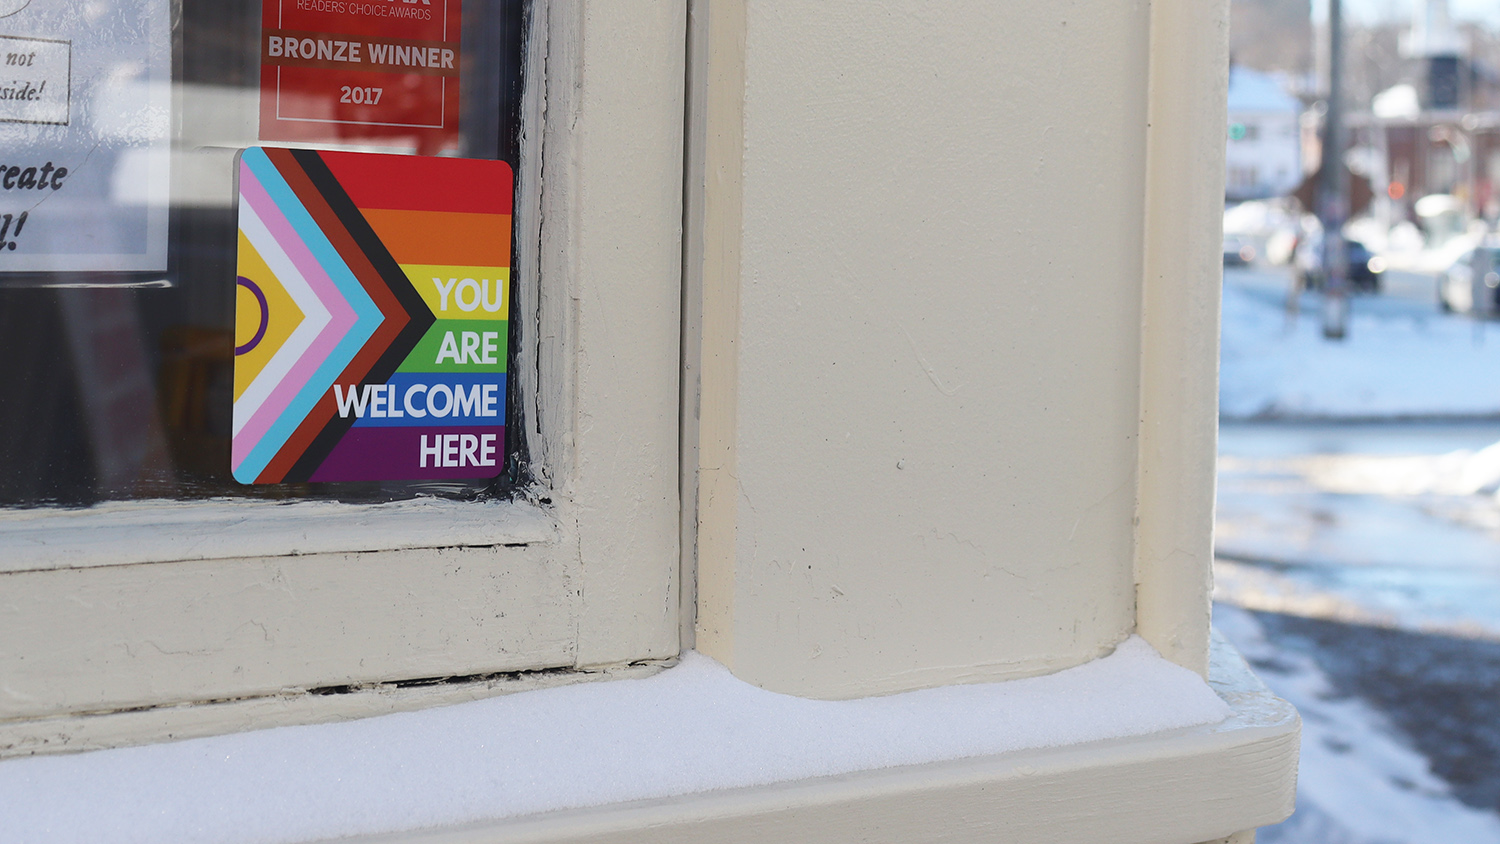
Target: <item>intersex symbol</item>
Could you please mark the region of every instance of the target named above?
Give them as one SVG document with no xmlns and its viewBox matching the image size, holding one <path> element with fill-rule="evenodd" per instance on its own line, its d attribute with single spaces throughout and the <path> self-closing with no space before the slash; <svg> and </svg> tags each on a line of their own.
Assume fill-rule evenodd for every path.
<svg viewBox="0 0 1500 844">
<path fill-rule="evenodd" d="M 269 326 L 269 308 L 267 298 L 259 286 L 244 276 L 238 276 L 236 282 L 238 286 L 244 287 L 254 295 L 258 303 L 260 310 L 259 323 L 257 331 L 249 341 L 243 345 L 236 346 L 235 351 L 236 356 L 245 354 L 256 348 L 263 339 Z"/>
</svg>

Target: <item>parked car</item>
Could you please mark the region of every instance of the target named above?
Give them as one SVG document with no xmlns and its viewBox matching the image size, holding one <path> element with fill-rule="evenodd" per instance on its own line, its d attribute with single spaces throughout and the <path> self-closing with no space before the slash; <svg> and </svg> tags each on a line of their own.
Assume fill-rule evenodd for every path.
<svg viewBox="0 0 1500 844">
<path fill-rule="evenodd" d="M 1439 308 L 1446 312 L 1472 313 L 1483 316 L 1500 315 L 1500 244 L 1489 243 L 1466 251 L 1437 277 L 1437 295 Z"/>
<path fill-rule="evenodd" d="M 1240 235 L 1226 234 L 1223 238 L 1223 266 L 1246 266 L 1252 263 L 1255 259 L 1257 251 L 1252 241 L 1248 238 Z"/>
<path fill-rule="evenodd" d="M 1354 291 L 1377 293 L 1380 289 L 1380 277 L 1385 269 L 1385 260 L 1372 253 L 1363 242 L 1346 238 L 1344 242 L 1346 278 Z M 1304 289 L 1322 289 L 1327 277 L 1323 262 L 1323 238 L 1321 232 L 1313 231 L 1299 241 L 1294 258 L 1293 266 Z"/>
<path fill-rule="evenodd" d="M 1347 264 L 1347 278 L 1355 290 L 1372 293 L 1380 292 L 1380 276 L 1385 268 L 1384 261 L 1369 250 L 1364 243 L 1356 240 L 1346 240 L 1345 245 Z"/>
</svg>

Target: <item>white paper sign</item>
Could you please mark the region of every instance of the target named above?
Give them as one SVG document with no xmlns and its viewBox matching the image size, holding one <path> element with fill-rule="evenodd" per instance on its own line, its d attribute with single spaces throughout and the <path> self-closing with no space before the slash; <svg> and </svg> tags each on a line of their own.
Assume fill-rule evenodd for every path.
<svg viewBox="0 0 1500 844">
<path fill-rule="evenodd" d="M 159 272 L 167 269 L 168 170 L 171 99 L 171 41 L 169 0 L 31 0 L 16 11 L 0 8 L 0 209 L 0 285 L 8 274 L 45 272 Z M 0 6 L 21 5 L 0 0 Z"/>
</svg>

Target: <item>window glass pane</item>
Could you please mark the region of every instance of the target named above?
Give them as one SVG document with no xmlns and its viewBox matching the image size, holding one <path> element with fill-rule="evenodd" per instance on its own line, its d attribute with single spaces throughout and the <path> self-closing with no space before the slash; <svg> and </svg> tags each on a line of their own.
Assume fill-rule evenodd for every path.
<svg viewBox="0 0 1500 844">
<path fill-rule="evenodd" d="M 428 494 L 470 498 L 503 490 L 520 460 L 512 443 L 501 476 L 431 482 L 241 485 L 230 474 L 237 288 L 236 153 L 261 145 L 517 161 L 523 0 L 263 0 L 118 0 L 27 4 L 1 0 L 0 39 L 0 267 L 0 505 L 83 505 L 113 499 L 240 496 L 378 501 Z"/>
</svg>

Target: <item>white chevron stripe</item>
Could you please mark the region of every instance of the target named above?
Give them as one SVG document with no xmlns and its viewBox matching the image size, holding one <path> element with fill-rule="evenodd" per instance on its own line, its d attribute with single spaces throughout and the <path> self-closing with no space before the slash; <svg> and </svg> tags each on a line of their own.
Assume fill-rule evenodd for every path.
<svg viewBox="0 0 1500 844">
<path fill-rule="evenodd" d="M 293 366 L 306 352 L 331 319 L 330 313 L 249 203 L 241 197 L 239 208 L 240 228 L 302 312 L 305 318 L 272 357 L 233 405 L 233 433 L 237 436 Z"/>
</svg>

